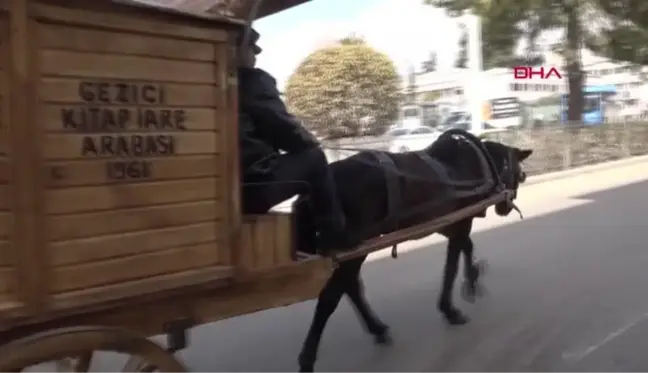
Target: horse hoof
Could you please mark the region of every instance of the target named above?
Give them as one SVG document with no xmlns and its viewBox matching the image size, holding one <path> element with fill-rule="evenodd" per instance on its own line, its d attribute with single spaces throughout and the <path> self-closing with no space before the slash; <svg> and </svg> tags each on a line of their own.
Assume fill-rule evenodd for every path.
<svg viewBox="0 0 648 373">
<path fill-rule="evenodd" d="M 315 365 L 314 359 L 311 360 L 302 354 L 300 354 L 298 358 L 299 370 L 299 372 L 314 372 L 314 363 Z"/>
<path fill-rule="evenodd" d="M 467 302 L 471 303 L 475 303 L 478 297 L 483 297 L 486 293 L 485 287 L 480 283 L 472 283 L 467 281 L 462 284 L 461 292 L 462 298 Z"/>
<path fill-rule="evenodd" d="M 482 259 L 475 262 L 475 266 L 480 276 L 486 274 L 489 268 L 488 263 L 485 259 Z"/>
<path fill-rule="evenodd" d="M 386 329 L 383 332 L 374 336 L 374 340 L 375 344 L 380 345 L 388 346 L 393 344 L 393 340 L 390 334 L 388 329 Z"/>
<path fill-rule="evenodd" d="M 445 315 L 445 318 L 448 323 L 449 324 L 454 326 L 467 324 L 470 321 L 469 318 L 458 311 L 456 311 L 451 314 L 447 315 Z"/>
</svg>

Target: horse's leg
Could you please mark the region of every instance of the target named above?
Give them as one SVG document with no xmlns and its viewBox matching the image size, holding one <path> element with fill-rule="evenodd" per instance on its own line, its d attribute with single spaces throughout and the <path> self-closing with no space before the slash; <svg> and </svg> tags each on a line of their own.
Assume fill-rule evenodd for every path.
<svg viewBox="0 0 648 373">
<path fill-rule="evenodd" d="M 470 223 L 466 223 L 471 227 L 467 231 L 459 232 L 465 235 L 463 239 L 462 251 L 464 259 L 464 275 L 465 281 L 463 289 L 463 295 L 466 301 L 473 303 L 482 290 L 481 284 L 479 282 L 480 277 L 483 273 L 483 263 L 476 261 L 474 255 L 474 246 L 470 236 L 470 230 L 472 226 L 472 219 L 470 219 Z"/>
<path fill-rule="evenodd" d="M 306 338 L 302 346 L 301 352 L 298 358 L 300 368 L 300 372 L 313 372 L 318 349 L 323 332 L 327 322 L 337 307 L 347 286 L 349 269 L 349 262 L 342 262 L 339 267 L 334 270 L 331 276 L 319 294 L 313 318 Z"/>
<path fill-rule="evenodd" d="M 448 322 L 453 325 L 460 325 L 468 322 L 468 318 L 457 308 L 453 305 L 452 298 L 452 294 L 454 283 L 458 270 L 460 256 L 465 246 L 471 244 L 469 236 L 466 232 L 470 233 L 471 224 L 463 221 L 455 225 L 451 231 L 453 233 L 447 235 L 448 241 L 441 294 L 438 301 L 438 308 Z"/>
<path fill-rule="evenodd" d="M 366 255 L 348 262 L 349 268 L 348 281 L 345 281 L 345 292 L 351 301 L 360 319 L 369 333 L 373 334 L 376 344 L 390 344 L 392 340 L 389 334 L 389 327 L 379 319 L 372 310 L 368 303 L 365 295 L 363 283 L 360 274 L 361 267 L 366 259 Z"/>
</svg>

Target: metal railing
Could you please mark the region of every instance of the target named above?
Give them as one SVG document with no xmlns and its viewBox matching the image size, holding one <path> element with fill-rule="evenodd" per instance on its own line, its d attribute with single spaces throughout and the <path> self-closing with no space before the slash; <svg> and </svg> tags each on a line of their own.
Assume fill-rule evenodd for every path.
<svg viewBox="0 0 648 373">
<path fill-rule="evenodd" d="M 648 154 L 648 122 L 610 121 L 605 124 L 597 126 L 581 126 L 577 128 L 560 125 L 545 126 L 540 128 L 514 128 L 504 131 L 487 134 L 485 138 L 521 148 L 530 148 L 534 150 L 533 155 L 525 161 L 525 171 L 531 175 L 561 170 L 634 156 Z M 324 145 L 335 148 L 353 148 L 386 150 L 390 142 L 383 138 L 366 137 L 362 138 L 341 139 L 334 141 L 324 141 Z M 351 151 L 326 149 L 326 153 L 330 162 L 340 160 L 356 153 Z"/>
</svg>

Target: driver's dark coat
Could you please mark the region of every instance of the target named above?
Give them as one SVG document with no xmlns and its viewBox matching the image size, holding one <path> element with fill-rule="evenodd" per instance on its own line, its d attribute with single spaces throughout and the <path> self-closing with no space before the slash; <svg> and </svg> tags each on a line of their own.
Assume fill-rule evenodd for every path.
<svg viewBox="0 0 648 373">
<path fill-rule="evenodd" d="M 251 180 L 270 175 L 280 150 L 290 153 L 299 152 L 319 144 L 315 137 L 302 126 L 299 120 L 287 112 L 276 85 L 276 80 L 266 72 L 260 69 L 239 68 L 238 72 L 239 86 L 239 135 L 242 171 L 245 180 Z"/>
</svg>

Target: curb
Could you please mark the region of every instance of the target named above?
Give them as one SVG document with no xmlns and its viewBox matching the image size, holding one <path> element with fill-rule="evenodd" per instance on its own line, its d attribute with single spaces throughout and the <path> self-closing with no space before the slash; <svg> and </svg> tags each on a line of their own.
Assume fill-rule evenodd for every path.
<svg viewBox="0 0 648 373">
<path fill-rule="evenodd" d="M 532 176 L 527 178 L 523 185 L 525 186 L 547 182 L 570 177 L 580 175 L 592 173 L 618 167 L 623 167 L 641 163 L 648 162 L 648 155 L 640 155 L 622 159 L 598 163 L 597 164 L 581 166 L 571 169 Z"/>
</svg>

